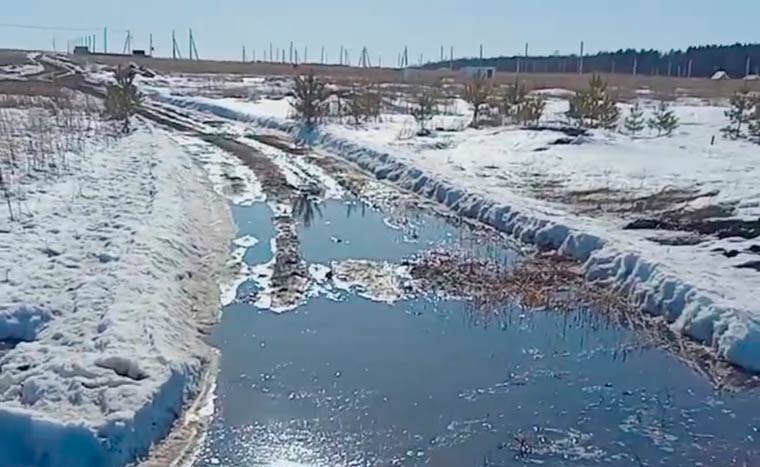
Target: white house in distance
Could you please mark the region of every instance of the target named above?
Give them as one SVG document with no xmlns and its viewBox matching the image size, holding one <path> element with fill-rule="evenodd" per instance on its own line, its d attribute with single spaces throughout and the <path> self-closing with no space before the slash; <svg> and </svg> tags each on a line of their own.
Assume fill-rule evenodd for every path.
<svg viewBox="0 0 760 467">
<path fill-rule="evenodd" d="M 487 78 L 491 79 L 495 76 L 496 68 L 494 67 L 472 66 L 467 67 L 463 67 L 461 70 L 470 78 L 480 75 L 484 76 Z"/>
<path fill-rule="evenodd" d="M 727 72 L 723 70 L 718 70 L 712 75 L 711 80 L 719 81 L 722 80 L 729 80 L 731 79 Z"/>
</svg>

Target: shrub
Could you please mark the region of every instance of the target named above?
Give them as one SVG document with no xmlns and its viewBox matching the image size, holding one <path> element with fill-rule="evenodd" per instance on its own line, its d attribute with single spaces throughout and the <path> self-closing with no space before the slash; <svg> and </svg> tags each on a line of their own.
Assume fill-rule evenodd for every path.
<svg viewBox="0 0 760 467">
<path fill-rule="evenodd" d="M 678 119 L 666 101 L 661 101 L 653 110 L 653 116 L 648 121 L 649 128 L 657 131 L 657 136 L 670 136 L 673 132 L 680 124 Z"/>
<path fill-rule="evenodd" d="M 487 104 L 492 91 L 492 84 L 490 79 L 483 73 L 477 73 L 470 82 L 465 85 L 463 96 L 464 100 L 468 102 L 473 108 L 473 118 L 471 126 L 477 128 L 479 124 L 479 118 L 482 108 Z"/>
<path fill-rule="evenodd" d="M 372 119 L 377 120 L 380 118 L 383 100 L 381 90 L 377 85 L 367 84 L 363 86 L 354 85 L 350 91 L 344 96 L 345 100 L 345 108 L 346 114 L 352 118 L 354 124 L 358 125 L 366 122 Z"/>
<path fill-rule="evenodd" d="M 311 70 L 308 74 L 296 76 L 294 80 L 294 98 L 292 102 L 296 118 L 304 123 L 308 127 L 314 126 L 322 120 L 325 114 L 329 95 L 325 88 L 325 84 L 315 77 L 314 73 Z"/>
<path fill-rule="evenodd" d="M 123 122 L 122 132 L 129 132 L 130 126 L 130 117 L 138 111 L 142 101 L 142 98 L 137 88 L 134 84 L 134 80 L 136 73 L 130 68 L 123 68 L 119 67 L 114 75 L 115 83 L 108 85 L 106 93 L 105 104 L 105 113 L 111 119 Z"/>
<path fill-rule="evenodd" d="M 629 112 L 624 121 L 624 126 L 628 133 L 634 136 L 643 131 L 646 125 L 643 112 L 639 103 L 637 102 L 630 108 Z"/>
<path fill-rule="evenodd" d="M 570 108 L 567 114 L 570 119 L 574 121 L 579 127 L 588 128 L 600 128 L 611 129 L 616 127 L 620 114 L 619 108 L 607 89 L 607 82 L 602 79 L 600 75 L 595 74 L 590 78 L 589 85 L 589 89 L 577 92 L 570 100 Z"/>
<path fill-rule="evenodd" d="M 753 119 L 753 108 L 756 114 L 756 98 L 751 94 L 749 89 L 746 86 L 735 93 L 730 100 L 730 108 L 725 111 L 725 115 L 731 123 L 722 129 L 724 136 L 734 139 L 739 138 L 743 136 L 743 127 L 751 123 Z M 748 128 L 752 133 L 752 125 Z"/>
<path fill-rule="evenodd" d="M 419 127 L 419 135 L 427 134 L 429 131 L 426 127 L 427 122 L 429 122 L 437 112 L 437 103 L 438 99 L 436 93 L 428 89 L 424 89 L 418 93 L 412 107 L 411 113 Z"/>
</svg>

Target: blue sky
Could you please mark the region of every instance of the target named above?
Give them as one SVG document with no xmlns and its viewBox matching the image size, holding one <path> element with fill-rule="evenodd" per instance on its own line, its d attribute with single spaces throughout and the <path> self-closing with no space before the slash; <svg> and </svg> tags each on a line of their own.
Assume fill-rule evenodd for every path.
<svg viewBox="0 0 760 467">
<path fill-rule="evenodd" d="M 667 49 L 707 43 L 758 42 L 760 38 L 757 19 L 760 15 L 760 0 L 533 0 L 376 0 L 372 1 L 346 0 L 131 0 L 120 2 L 100 0 L 3 0 L 1 23 L 92 29 L 100 49 L 104 25 L 109 27 L 109 50 L 121 49 L 126 29 L 132 30 L 135 47 L 147 47 L 148 34 L 153 32 L 157 55 L 171 55 L 171 30 L 176 28 L 183 52 L 187 49 L 187 27 L 193 28 L 201 58 L 238 59 L 243 45 L 256 49 L 258 58 L 270 42 L 285 48 L 291 40 L 302 50 L 307 45 L 311 57 L 315 58 L 324 44 L 331 59 L 337 56 L 341 43 L 349 48 L 351 60 L 355 61 L 362 46 L 366 45 L 374 62 L 380 54 L 385 63 L 395 63 L 398 52 L 407 44 L 414 60 L 422 53 L 426 59 L 440 56 L 440 45 L 454 46 L 456 56 L 475 56 L 482 42 L 487 56 L 521 53 L 527 41 L 533 54 L 549 54 L 557 50 L 564 53 L 576 51 L 582 39 L 588 52 L 629 47 Z M 66 47 L 66 41 L 81 33 L 70 31 L 27 30 L 0 26 L 0 47 L 38 48 L 51 49 L 54 35 L 59 49 Z"/>
</svg>

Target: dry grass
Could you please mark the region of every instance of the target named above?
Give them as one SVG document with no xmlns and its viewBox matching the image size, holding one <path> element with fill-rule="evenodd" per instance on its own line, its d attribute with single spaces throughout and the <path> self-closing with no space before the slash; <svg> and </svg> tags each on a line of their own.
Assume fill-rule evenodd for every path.
<svg viewBox="0 0 760 467">
<path fill-rule="evenodd" d="M 410 272 L 419 290 L 468 299 L 479 313 L 497 314 L 505 307 L 515 303 L 528 310 L 550 310 L 554 311 L 589 310 L 605 325 L 620 326 L 633 330 L 641 348 L 664 348 L 720 388 L 740 389 L 760 386 L 758 377 L 743 373 L 718 357 L 708 348 L 686 339 L 670 330 L 663 321 L 643 313 L 623 293 L 588 281 L 582 272 L 581 265 L 570 258 L 552 253 L 536 254 L 513 266 L 476 258 L 447 250 L 434 250 L 412 259 Z"/>
</svg>

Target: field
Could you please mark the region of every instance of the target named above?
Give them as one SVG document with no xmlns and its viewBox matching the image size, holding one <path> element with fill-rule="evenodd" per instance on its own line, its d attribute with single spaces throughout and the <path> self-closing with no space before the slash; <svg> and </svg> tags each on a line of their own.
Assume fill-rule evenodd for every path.
<svg viewBox="0 0 760 467">
<path fill-rule="evenodd" d="M 196 61 L 161 58 L 98 56 L 90 58 L 77 58 L 82 63 L 93 61 L 111 66 L 126 65 L 133 63 L 147 67 L 160 73 L 240 75 L 259 76 L 293 76 L 307 69 L 338 83 L 345 83 L 357 80 L 366 80 L 386 83 L 435 85 L 446 79 L 463 84 L 468 77 L 459 72 L 447 70 L 420 70 L 412 69 L 405 71 L 386 68 L 362 68 L 311 64 L 295 66 L 287 64 L 265 63 L 248 63 L 204 60 Z M 614 74 L 604 76 L 621 99 L 630 99 L 639 96 L 643 92 L 650 93 L 649 97 L 673 99 L 677 97 L 714 98 L 726 98 L 745 85 L 760 92 L 760 82 L 745 82 L 740 80 L 714 81 L 706 79 L 694 79 Z M 563 89 L 576 91 L 585 88 L 589 77 L 572 74 L 521 74 L 518 78 L 533 89 Z M 496 73 L 496 82 L 500 84 L 512 83 L 517 76 L 512 73 Z"/>
</svg>

